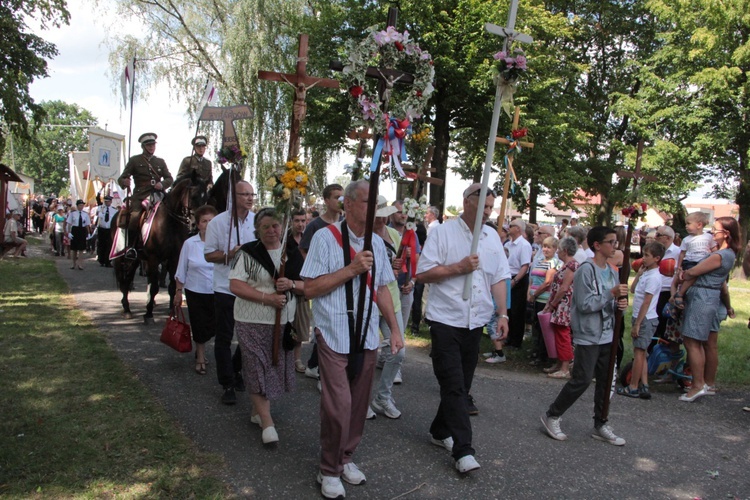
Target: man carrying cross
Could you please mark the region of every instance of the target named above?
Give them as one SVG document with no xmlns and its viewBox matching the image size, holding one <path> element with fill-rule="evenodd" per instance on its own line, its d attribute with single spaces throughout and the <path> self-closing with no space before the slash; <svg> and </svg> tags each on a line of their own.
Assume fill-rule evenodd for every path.
<svg viewBox="0 0 750 500">
<path fill-rule="evenodd" d="M 305 296 L 313 300 L 314 331 L 318 348 L 321 385 L 321 453 L 320 468 L 317 479 L 321 486 L 322 495 L 327 498 L 343 498 L 346 494 L 340 479 L 352 484 L 363 484 L 366 478 L 352 460 L 363 433 L 379 343 L 378 324 L 381 313 L 391 331 L 391 352 L 395 355 L 403 346 L 403 338 L 396 319 L 388 284 L 396 280 L 383 241 L 377 234 L 372 236 L 372 251 L 363 250 L 369 185 L 365 180 L 351 182 L 344 191 L 344 206 L 347 216 L 344 221 L 332 224 L 315 232 L 301 274 L 305 281 Z M 362 273 L 367 275 L 367 299 L 363 310 L 355 310 L 354 299 L 358 294 Z M 364 346 L 359 357 L 354 324 L 354 315 L 361 315 L 364 319 L 362 331 Z"/>
</svg>

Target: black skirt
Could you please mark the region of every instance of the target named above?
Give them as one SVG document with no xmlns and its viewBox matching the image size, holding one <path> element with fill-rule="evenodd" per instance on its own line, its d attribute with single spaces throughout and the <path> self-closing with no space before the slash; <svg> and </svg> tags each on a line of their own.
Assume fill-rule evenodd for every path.
<svg viewBox="0 0 750 500">
<path fill-rule="evenodd" d="M 83 226 L 74 226 L 70 229 L 73 237 L 70 243 L 70 249 L 77 251 L 82 251 L 86 249 L 87 238 L 88 234 L 88 229 Z"/>
<path fill-rule="evenodd" d="M 188 314 L 190 322 L 193 339 L 196 343 L 203 344 L 215 336 L 214 305 L 214 293 L 208 294 L 198 293 L 185 289 L 185 297 L 188 308 Z"/>
</svg>

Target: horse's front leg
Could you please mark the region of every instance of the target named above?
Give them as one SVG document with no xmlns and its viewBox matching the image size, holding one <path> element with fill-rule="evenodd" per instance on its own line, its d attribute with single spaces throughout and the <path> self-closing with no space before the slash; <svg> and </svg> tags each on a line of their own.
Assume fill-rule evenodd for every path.
<svg viewBox="0 0 750 500">
<path fill-rule="evenodd" d="M 148 300 L 145 314 L 144 315 L 144 324 L 154 324 L 153 311 L 155 304 L 155 298 L 159 291 L 159 277 L 158 262 L 152 261 L 150 260 L 147 265 L 147 277 L 148 285 L 147 296 Z"/>
</svg>

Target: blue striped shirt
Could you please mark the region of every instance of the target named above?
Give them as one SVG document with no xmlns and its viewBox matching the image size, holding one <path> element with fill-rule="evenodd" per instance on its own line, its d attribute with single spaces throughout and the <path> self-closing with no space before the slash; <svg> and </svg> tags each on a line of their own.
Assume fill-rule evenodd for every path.
<svg viewBox="0 0 750 500">
<path fill-rule="evenodd" d="M 327 345 L 335 352 L 342 354 L 348 354 L 350 350 L 348 317 L 346 310 L 346 297 L 345 286 L 343 284 L 327 294 L 316 298 L 312 302 L 314 326 L 320 330 Z M 343 249 L 338 243 L 330 229 L 324 228 L 314 233 L 309 250 L 300 274 L 302 278 L 311 279 L 332 273 L 344 267 Z M 377 235 L 373 234 L 372 243 L 376 271 L 375 280 L 375 287 L 385 287 L 395 279 L 383 240 Z M 369 325 L 362 327 L 367 333 L 365 350 L 373 350 L 378 348 L 379 344 L 378 326 L 380 314 L 377 304 L 373 304 Z M 356 252 L 362 251 L 365 237 L 356 237 L 350 230 L 349 235 L 351 248 Z M 353 293 L 355 316 L 358 305 L 360 278 L 356 277 L 353 281 Z M 367 289 L 364 314 L 366 321 L 370 294 L 369 289 Z M 341 223 L 336 223 L 335 227 L 341 230 Z"/>
</svg>

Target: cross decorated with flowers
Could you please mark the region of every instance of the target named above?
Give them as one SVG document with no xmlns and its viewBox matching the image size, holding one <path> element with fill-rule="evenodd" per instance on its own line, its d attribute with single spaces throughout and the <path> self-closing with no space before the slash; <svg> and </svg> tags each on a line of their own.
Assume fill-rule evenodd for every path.
<svg viewBox="0 0 750 500">
<path fill-rule="evenodd" d="M 516 181 L 516 176 L 513 167 L 513 161 L 516 154 L 520 152 L 522 148 L 532 149 L 535 143 L 521 140 L 527 136 L 527 128 L 519 129 L 520 111 L 520 107 L 515 106 L 514 114 L 510 136 L 506 137 L 497 137 L 494 142 L 507 146 L 507 150 L 504 158 L 504 162 L 506 170 L 503 187 L 501 211 L 498 220 L 498 231 L 501 230 L 504 222 L 511 177 Z"/>
</svg>

